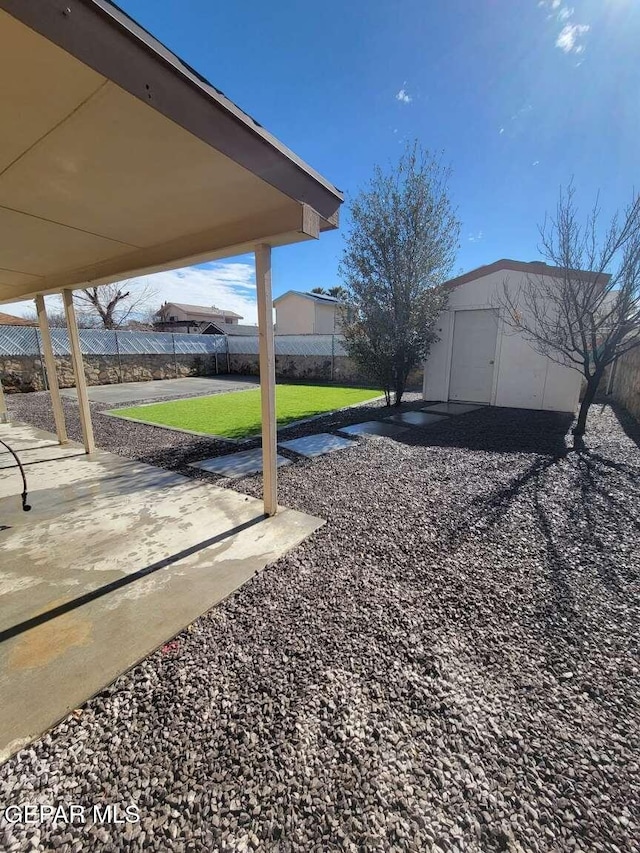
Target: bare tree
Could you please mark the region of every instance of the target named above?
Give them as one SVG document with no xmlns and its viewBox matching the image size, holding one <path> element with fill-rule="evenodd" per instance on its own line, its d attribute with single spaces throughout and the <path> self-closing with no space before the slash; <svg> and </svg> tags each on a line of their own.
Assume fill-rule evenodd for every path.
<svg viewBox="0 0 640 853">
<path fill-rule="evenodd" d="M 157 296 L 156 291 L 149 285 L 132 285 L 128 280 L 96 287 L 85 288 L 74 294 L 79 311 L 89 317 L 95 318 L 98 324 L 107 329 L 115 329 L 124 326 L 138 314 L 146 314 L 145 310 Z"/>
<path fill-rule="evenodd" d="M 640 344 L 640 197 L 634 192 L 631 201 L 621 214 L 615 213 L 604 230 L 600 228 L 600 207 L 598 197 L 583 224 L 580 220 L 572 182 L 565 191 L 561 189 L 555 217 L 546 217 L 540 229 L 540 251 L 548 262 L 558 268 L 557 277 L 530 275 L 516 292 L 505 289 L 500 301 L 508 325 L 523 333 L 537 351 L 580 372 L 587 382 L 574 433 L 580 447 L 585 430 L 588 412 L 607 367 L 612 366 L 624 354 Z"/>
<path fill-rule="evenodd" d="M 449 198 L 447 187 L 449 172 L 438 159 L 415 143 L 407 148 L 396 167 L 386 173 L 377 167 L 369 185 L 351 204 L 352 223 L 340 269 L 348 291 L 342 328 L 347 352 L 384 389 L 388 402 L 393 389 L 396 405 L 400 404 L 410 371 L 426 358 L 431 344 L 436 338 L 434 328 L 439 313 L 446 304 L 447 294 L 442 285 L 451 270 L 458 244 L 460 226 Z"/>
<path fill-rule="evenodd" d="M 49 328 L 66 328 L 66 317 L 63 308 L 56 308 L 52 309 L 49 305 L 47 308 L 47 317 Z M 25 313 L 24 318 L 37 323 L 38 321 L 38 313 L 34 310 Z"/>
</svg>

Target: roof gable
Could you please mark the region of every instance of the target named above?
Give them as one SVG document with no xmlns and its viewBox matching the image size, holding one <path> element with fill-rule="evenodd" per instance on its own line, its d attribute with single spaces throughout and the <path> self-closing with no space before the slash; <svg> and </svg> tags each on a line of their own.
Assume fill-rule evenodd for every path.
<svg viewBox="0 0 640 853">
<path fill-rule="evenodd" d="M 240 315 L 230 310 L 222 309 L 212 306 L 211 307 L 171 302 L 168 302 L 163 305 L 161 310 L 170 307 L 176 308 L 185 312 L 195 314 L 200 314 L 206 316 L 221 316 L 242 319 L 244 315 Z"/>
<path fill-rule="evenodd" d="M 12 315 L 0 312 L 0 325 L 29 326 L 37 326 L 37 322 L 29 320 L 25 318 Z"/>
<path fill-rule="evenodd" d="M 311 300 L 319 304 L 331 304 L 335 305 L 339 303 L 339 300 L 334 297 L 328 295 L 297 291 L 293 290 L 289 290 L 272 301 L 274 305 L 290 296 L 296 296 Z"/>
<path fill-rule="evenodd" d="M 523 262 L 510 259 L 500 259 L 490 264 L 476 268 L 445 282 L 444 286 L 448 288 L 454 288 L 459 286 L 500 271 L 515 271 L 527 273 L 533 275 L 547 275 L 553 277 L 560 277 L 566 272 L 563 268 L 551 266 L 541 261 Z M 575 274 L 586 281 L 594 280 L 599 278 L 607 282 L 610 278 L 609 274 L 598 274 L 590 271 L 574 270 Z"/>
</svg>

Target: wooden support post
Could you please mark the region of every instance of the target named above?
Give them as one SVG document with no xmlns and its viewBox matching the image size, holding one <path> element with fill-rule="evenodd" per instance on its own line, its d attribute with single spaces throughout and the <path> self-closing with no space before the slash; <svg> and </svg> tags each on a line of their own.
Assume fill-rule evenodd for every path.
<svg viewBox="0 0 640 853">
<path fill-rule="evenodd" d="M 73 301 L 73 291 L 66 288 L 63 292 L 63 299 L 75 379 L 81 425 L 85 450 L 87 454 L 93 452 L 95 448 L 90 409 L 79 335 Z"/>
<path fill-rule="evenodd" d="M 9 417 L 7 408 L 4 393 L 2 386 L 1 377 L 0 380 L 0 423 L 6 423 L 9 421 Z"/>
<path fill-rule="evenodd" d="M 44 298 L 41 294 L 35 297 L 36 308 L 41 338 L 47 378 L 58 440 L 60 444 L 66 443 L 68 439 L 64 414 L 57 376 L 51 336 Z"/>
<path fill-rule="evenodd" d="M 271 246 L 262 244 L 255 248 L 256 281 L 257 293 L 259 337 L 259 357 L 261 400 L 262 431 L 263 485 L 264 508 L 266 516 L 274 516 L 277 511 L 277 432 L 275 402 L 275 357 L 271 276 Z"/>
</svg>

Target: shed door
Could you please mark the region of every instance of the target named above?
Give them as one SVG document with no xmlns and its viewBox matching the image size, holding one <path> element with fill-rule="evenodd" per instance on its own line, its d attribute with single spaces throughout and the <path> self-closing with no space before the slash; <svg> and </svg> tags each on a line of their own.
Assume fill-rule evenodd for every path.
<svg viewBox="0 0 640 853">
<path fill-rule="evenodd" d="M 483 403 L 490 403 L 491 399 L 498 326 L 498 317 L 496 311 L 489 309 L 480 310 L 463 310 L 455 311 L 452 359 L 449 392 L 449 400 Z"/>
</svg>

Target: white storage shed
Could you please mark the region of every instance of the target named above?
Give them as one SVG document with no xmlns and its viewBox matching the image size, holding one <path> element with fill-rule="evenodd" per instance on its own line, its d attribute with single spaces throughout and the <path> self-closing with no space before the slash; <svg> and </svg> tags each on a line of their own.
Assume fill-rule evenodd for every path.
<svg viewBox="0 0 640 853">
<path fill-rule="evenodd" d="M 561 270 L 539 262 L 528 263 L 503 259 L 450 280 L 446 285 L 451 290 L 447 310 L 441 313 L 436 328 L 440 339 L 432 346 L 424 371 L 423 398 L 430 401 L 463 401 L 506 407 L 568 412 L 573 412 L 578 408 L 582 377 L 578 371 L 560 364 L 537 352 L 522 334 L 504 322 L 500 301 L 506 285 L 513 294 L 528 280 L 535 281 L 541 276 L 560 277 Z M 592 274 L 584 272 L 585 279 Z"/>
</svg>

